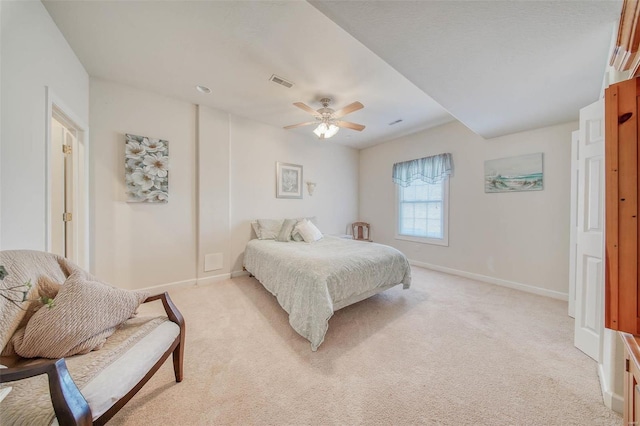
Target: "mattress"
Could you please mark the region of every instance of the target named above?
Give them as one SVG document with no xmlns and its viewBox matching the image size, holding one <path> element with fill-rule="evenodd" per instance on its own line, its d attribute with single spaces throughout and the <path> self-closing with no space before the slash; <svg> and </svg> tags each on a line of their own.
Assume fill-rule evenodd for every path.
<svg viewBox="0 0 640 426">
<path fill-rule="evenodd" d="M 352 240 L 329 236 L 313 243 L 295 242 L 280 242 L 273 240 L 251 240 L 247 245 L 244 256 L 244 267 L 270 292 L 274 295 L 281 306 L 289 315 L 289 323 L 295 331 L 311 342 L 312 351 L 316 351 L 323 341 L 328 328 L 328 321 L 336 310 L 399 284 L 408 289 L 411 282 L 411 270 L 406 257 L 397 249 L 381 244 Z"/>
</svg>

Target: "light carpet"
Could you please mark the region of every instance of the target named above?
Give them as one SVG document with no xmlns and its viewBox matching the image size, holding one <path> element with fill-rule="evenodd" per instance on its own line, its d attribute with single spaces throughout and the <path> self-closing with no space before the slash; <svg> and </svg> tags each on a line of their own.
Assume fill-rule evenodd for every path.
<svg viewBox="0 0 640 426">
<path fill-rule="evenodd" d="M 184 382 L 175 384 L 171 362 L 167 362 L 134 399 L 111 420 L 110 425 L 401 425 L 424 424 L 451 425 L 620 425 L 623 419 L 603 405 L 595 362 L 573 346 L 573 320 L 567 316 L 567 303 L 421 268 L 413 267 L 412 289 L 397 287 L 334 313 L 325 340 L 317 352 L 289 326 L 287 315 L 257 280 L 245 276 L 214 284 L 171 291 L 171 297 L 184 315 L 187 325 Z"/>
</svg>

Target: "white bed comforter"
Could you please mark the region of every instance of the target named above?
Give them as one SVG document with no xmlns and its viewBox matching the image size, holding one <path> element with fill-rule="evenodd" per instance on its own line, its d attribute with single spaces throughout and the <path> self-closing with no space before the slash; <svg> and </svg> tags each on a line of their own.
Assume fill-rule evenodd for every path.
<svg viewBox="0 0 640 426">
<path fill-rule="evenodd" d="M 385 245 L 326 236 L 315 243 L 291 242 L 286 243 L 273 240 L 251 240 L 247 245 L 244 256 L 244 267 L 253 275 L 275 296 L 282 307 L 289 315 L 289 322 L 295 331 L 310 341 L 314 352 L 323 341 L 328 327 L 328 322 L 334 312 L 334 306 L 347 306 L 344 302 L 364 294 L 374 295 L 376 289 L 383 289 L 395 284 L 403 283 L 403 289 L 409 288 L 411 280 L 410 266 L 406 258 L 400 251 Z"/>
</svg>

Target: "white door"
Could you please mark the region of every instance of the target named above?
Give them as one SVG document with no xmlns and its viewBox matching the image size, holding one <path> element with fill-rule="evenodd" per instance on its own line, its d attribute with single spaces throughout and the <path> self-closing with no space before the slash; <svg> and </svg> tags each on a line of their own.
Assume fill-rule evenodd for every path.
<svg viewBox="0 0 640 426">
<path fill-rule="evenodd" d="M 64 214 L 66 210 L 65 195 L 65 155 L 63 151 L 63 147 L 65 142 L 65 129 L 63 125 L 54 118 L 51 122 L 51 159 L 50 163 L 51 169 L 51 246 L 49 251 L 64 257 L 65 255 L 65 224 L 63 220 Z"/>
<path fill-rule="evenodd" d="M 65 182 L 64 187 L 65 209 L 65 214 L 66 218 L 63 220 L 65 228 L 65 257 L 76 261 L 76 248 L 73 221 L 73 215 L 76 214 L 74 195 L 76 191 L 74 176 L 76 172 L 73 170 L 74 164 L 74 153 L 77 149 L 75 133 L 75 129 L 65 128 L 65 146 L 68 150 L 64 157 L 65 171 L 64 176 Z"/>
<path fill-rule="evenodd" d="M 575 346 L 596 361 L 600 361 L 601 343 L 604 325 L 604 201 L 604 99 L 581 109 L 578 148 L 578 190 L 576 246 L 576 272 L 575 335 L 574 342 Z"/>
<path fill-rule="evenodd" d="M 74 200 L 73 160 L 72 153 L 76 146 L 75 129 L 66 126 L 53 116 L 51 122 L 51 157 L 50 161 L 51 173 L 51 189 L 50 193 L 51 203 L 51 241 L 50 252 L 69 258 L 74 260 L 74 237 L 72 224 Z"/>
<path fill-rule="evenodd" d="M 578 221 L 577 216 L 578 194 L 578 184 L 579 178 L 578 173 L 579 167 L 579 160 L 578 156 L 579 150 L 579 131 L 572 132 L 571 159 L 571 189 L 570 220 L 570 252 L 569 286 L 568 309 L 568 315 L 575 319 L 576 285 L 576 279 L 577 231 Z"/>
</svg>

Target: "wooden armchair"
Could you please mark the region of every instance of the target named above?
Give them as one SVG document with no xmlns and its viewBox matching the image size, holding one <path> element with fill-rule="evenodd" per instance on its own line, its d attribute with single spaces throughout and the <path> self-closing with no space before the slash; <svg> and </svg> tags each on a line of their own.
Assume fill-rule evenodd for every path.
<svg viewBox="0 0 640 426">
<path fill-rule="evenodd" d="M 371 242 L 370 235 L 370 224 L 365 222 L 353 222 L 352 225 L 352 231 L 353 239 L 356 240 L 367 241 Z"/>
<path fill-rule="evenodd" d="M 123 396 L 112 404 L 105 412 L 95 419 L 92 416 L 90 405 L 76 385 L 68 371 L 66 363 L 63 358 L 55 360 L 44 360 L 24 366 L 12 367 L 0 369 L 0 383 L 11 382 L 43 374 L 48 374 L 49 390 L 55 414 L 60 425 L 103 425 L 109 420 L 132 398 L 154 374 L 171 354 L 173 354 L 173 363 L 176 382 L 181 382 L 183 378 L 183 367 L 185 336 L 185 325 L 183 317 L 171 300 L 167 292 L 149 297 L 142 303 L 161 300 L 168 319 L 179 326 L 180 331 L 173 342 L 149 369 L 142 379 Z M 112 379 L 118 380 L 117 376 Z"/>
<path fill-rule="evenodd" d="M 5 383 L 28 378 L 47 373 L 51 398 L 53 404 L 56 417 L 60 425 L 92 425 L 92 419 L 91 412 L 87 402 L 77 387 L 69 373 L 64 359 L 58 359 L 56 360 L 44 360 L 36 364 L 31 364 L 25 367 L 21 367 L 0 369 L 0 383 Z"/>
</svg>

